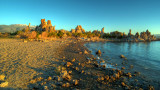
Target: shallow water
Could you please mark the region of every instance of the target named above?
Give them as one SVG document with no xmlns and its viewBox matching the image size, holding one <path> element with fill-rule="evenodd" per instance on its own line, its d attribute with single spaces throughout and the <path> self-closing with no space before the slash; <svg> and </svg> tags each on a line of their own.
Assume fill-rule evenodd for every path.
<svg viewBox="0 0 160 90">
<path fill-rule="evenodd" d="M 124 66 L 129 67 L 131 65 L 135 66 L 134 67 L 133 69 L 129 69 L 130 72 L 138 71 L 148 79 L 153 80 L 160 81 L 160 46 L 160 41 L 155 41 L 151 42 L 137 42 L 139 43 L 131 42 L 109 42 L 101 43 L 103 42 L 86 43 L 85 45 L 91 52 L 92 50 L 92 54 L 95 55 L 95 53 L 97 50 L 101 50 L 102 54 L 102 56 L 100 58 L 104 59 L 106 62 L 110 63 L 114 64 L 112 65 L 118 64 L 117 68 L 119 68 L 123 66 L 122 64 L 123 60 L 119 57 L 122 53 L 127 59 L 127 64 Z"/>
</svg>

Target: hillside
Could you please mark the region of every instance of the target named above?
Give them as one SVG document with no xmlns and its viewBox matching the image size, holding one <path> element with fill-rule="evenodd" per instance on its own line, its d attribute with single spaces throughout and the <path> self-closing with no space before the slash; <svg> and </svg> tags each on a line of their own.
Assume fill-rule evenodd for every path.
<svg viewBox="0 0 160 90">
<path fill-rule="evenodd" d="M 12 32 L 10 33 L 21 30 L 25 28 L 26 28 L 27 25 L 23 24 L 13 24 L 11 25 L 0 25 L 0 32 L 4 33 L 5 32 Z M 31 26 L 31 28 L 35 28 L 35 26 Z"/>
</svg>

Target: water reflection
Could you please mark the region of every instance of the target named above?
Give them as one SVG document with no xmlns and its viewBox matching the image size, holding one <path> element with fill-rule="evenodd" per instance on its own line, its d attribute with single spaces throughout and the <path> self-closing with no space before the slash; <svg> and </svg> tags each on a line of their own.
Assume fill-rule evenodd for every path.
<svg viewBox="0 0 160 90">
<path fill-rule="evenodd" d="M 95 54 L 96 50 L 100 49 L 102 52 L 106 52 L 102 54 L 102 58 L 106 59 L 111 59 L 111 62 L 114 63 L 121 63 L 119 59 L 120 59 L 119 56 L 120 55 L 122 54 L 126 56 L 128 60 L 128 63 L 130 63 L 134 65 L 136 69 L 137 69 L 143 72 L 144 74 L 154 76 L 156 77 L 157 72 L 159 75 L 160 73 L 160 54 L 159 56 L 160 50 L 160 42 L 158 41 L 154 42 L 140 42 L 136 43 L 130 42 L 115 42 L 97 43 L 89 43 L 85 45 L 94 53 L 91 54 Z M 160 80 L 160 77 L 159 78 Z"/>
</svg>

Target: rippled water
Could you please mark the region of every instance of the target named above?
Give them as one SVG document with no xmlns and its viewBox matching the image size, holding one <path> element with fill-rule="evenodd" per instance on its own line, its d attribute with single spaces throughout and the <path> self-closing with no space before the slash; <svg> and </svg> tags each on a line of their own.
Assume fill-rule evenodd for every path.
<svg viewBox="0 0 160 90">
<path fill-rule="evenodd" d="M 95 55 L 95 53 L 97 50 L 101 50 L 103 52 L 101 58 L 102 58 L 108 62 L 115 64 L 118 64 L 119 68 L 122 66 L 122 60 L 119 56 L 122 54 L 127 57 L 127 61 L 128 65 L 134 65 L 134 68 L 130 71 L 138 71 L 142 73 L 142 75 L 143 75 L 149 79 L 156 80 L 160 81 L 160 47 L 160 41 L 155 41 L 153 42 L 140 42 L 136 43 L 130 42 L 107 42 L 103 43 L 101 42 L 89 43 L 85 44 L 86 47 L 90 50 L 91 50 L 93 55 Z"/>
</svg>

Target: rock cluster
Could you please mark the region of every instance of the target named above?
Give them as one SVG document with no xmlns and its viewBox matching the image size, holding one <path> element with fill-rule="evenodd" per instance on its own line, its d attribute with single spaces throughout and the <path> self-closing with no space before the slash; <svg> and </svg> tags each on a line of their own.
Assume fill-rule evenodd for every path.
<svg viewBox="0 0 160 90">
<path fill-rule="evenodd" d="M 36 28 L 38 30 L 50 32 L 54 32 L 55 30 L 55 26 L 52 26 L 51 21 L 52 20 L 48 20 L 46 23 L 45 19 L 41 19 L 41 23 L 39 27 L 38 25 Z"/>
<path fill-rule="evenodd" d="M 71 29 L 71 33 L 75 33 L 76 32 L 75 29 Z"/>
<path fill-rule="evenodd" d="M 84 33 L 85 31 L 82 27 L 81 25 L 77 25 L 76 29 L 75 27 L 75 32 L 78 33 Z"/>
<path fill-rule="evenodd" d="M 101 33 L 104 34 L 104 26 L 101 30 Z"/>
<path fill-rule="evenodd" d="M 131 29 L 130 28 L 128 35 L 128 37 L 134 36 L 131 34 Z"/>
<path fill-rule="evenodd" d="M 152 36 L 150 31 L 149 33 L 149 30 L 146 30 L 146 32 L 141 32 L 140 37 L 141 38 L 145 40 L 146 41 L 156 40 L 156 39 L 153 34 Z"/>
<path fill-rule="evenodd" d="M 140 35 L 138 31 L 134 36 L 133 34 L 132 36 L 131 31 L 130 29 L 128 35 L 127 40 L 130 41 L 149 41 L 156 40 L 156 39 L 153 34 L 152 36 L 150 31 L 149 33 L 149 30 L 146 30 L 146 32 L 141 32 Z"/>
</svg>

